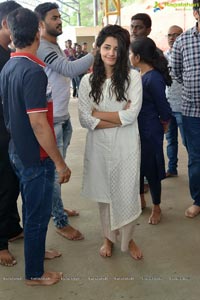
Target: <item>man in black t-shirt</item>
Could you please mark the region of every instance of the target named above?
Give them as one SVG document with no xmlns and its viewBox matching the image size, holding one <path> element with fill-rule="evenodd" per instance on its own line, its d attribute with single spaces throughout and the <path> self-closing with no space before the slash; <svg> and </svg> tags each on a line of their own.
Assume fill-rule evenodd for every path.
<svg viewBox="0 0 200 300">
<path fill-rule="evenodd" d="M 2 101 L 0 97 L 0 264 L 7 266 L 12 266 L 16 264 L 16 260 L 8 250 L 8 240 L 14 240 L 18 238 L 23 237 L 23 231 L 19 223 L 20 221 L 17 206 L 17 199 L 19 195 L 19 185 L 18 180 L 11 166 L 8 153 L 9 135 L 7 131 L 4 123 Z M 10 51 L 8 47 L 10 40 L 10 33 L 7 27 L 6 18 L 9 13 L 19 7 L 21 6 L 14 1 L 7 1 L 0 4 L 0 72 L 3 67 L 10 57 Z"/>
<path fill-rule="evenodd" d="M 7 22 L 16 51 L 2 69 L 0 76 L 0 88 L 4 111 L 4 119 L 6 127 L 10 133 L 9 152 L 11 163 L 20 181 L 20 188 L 23 204 L 24 247 L 25 265 L 25 274 L 26 284 L 31 286 L 40 285 L 51 285 L 60 281 L 63 273 L 44 270 L 44 261 L 45 257 L 52 258 L 62 255 L 56 250 L 46 253 L 45 248 L 46 237 L 48 225 L 51 215 L 54 180 L 55 176 L 55 168 L 58 174 L 58 180 L 60 184 L 68 182 L 70 178 L 71 172 L 67 166 L 56 144 L 53 126 L 53 105 L 51 88 L 44 70 L 45 64 L 36 56 L 40 40 L 39 25 L 39 20 L 34 12 L 28 9 L 23 8 L 19 8 L 8 14 Z"/>
</svg>

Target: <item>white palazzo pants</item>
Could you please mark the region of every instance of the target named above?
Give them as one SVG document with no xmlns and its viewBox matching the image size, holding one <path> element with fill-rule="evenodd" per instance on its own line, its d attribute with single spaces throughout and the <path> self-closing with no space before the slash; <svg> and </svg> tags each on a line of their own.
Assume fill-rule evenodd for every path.
<svg viewBox="0 0 200 300">
<path fill-rule="evenodd" d="M 110 205 L 106 203 L 100 203 L 99 201 L 98 206 L 99 204 L 99 210 L 101 223 L 104 237 L 110 240 L 111 242 L 116 243 L 117 240 L 121 240 L 121 251 L 123 251 L 123 252 L 128 250 L 129 243 L 131 239 L 133 239 L 134 224 L 135 222 L 134 221 L 116 230 L 112 231 L 111 232 L 110 217 Z"/>
</svg>

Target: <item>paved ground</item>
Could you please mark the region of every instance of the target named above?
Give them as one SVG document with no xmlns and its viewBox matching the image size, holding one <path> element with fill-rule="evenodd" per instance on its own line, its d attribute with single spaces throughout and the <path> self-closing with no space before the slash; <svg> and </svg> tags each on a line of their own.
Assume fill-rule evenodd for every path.
<svg viewBox="0 0 200 300">
<path fill-rule="evenodd" d="M 83 153 L 85 140 L 85 130 L 80 127 L 77 115 L 77 100 L 71 99 L 70 108 L 74 130 L 72 142 L 69 149 L 67 161 L 72 170 L 71 182 L 63 186 L 63 198 L 66 207 L 79 209 L 80 217 L 71 218 L 71 224 L 81 230 L 85 235 L 85 241 L 68 241 L 55 233 L 54 225 L 50 222 L 47 241 L 47 246 L 62 251 L 62 257 L 45 263 L 47 270 L 55 270 L 64 272 L 64 280 L 55 286 L 49 287 L 26 287 L 23 281 L 24 271 L 23 240 L 10 244 L 10 249 L 17 259 L 18 263 L 15 267 L 9 268 L 0 266 L 0 300 L 41 300 L 45 299 L 52 300 L 124 300 L 195 300 L 199 299 L 200 262 L 199 258 L 200 246 L 200 236 L 199 232 L 200 216 L 193 220 L 184 217 L 184 211 L 191 203 L 188 189 L 187 168 L 187 156 L 184 148 L 180 145 L 180 152 L 179 177 L 163 180 L 163 191 L 162 204 L 163 216 L 162 223 L 157 226 L 148 225 L 148 218 L 150 213 L 151 201 L 148 199 L 148 206 L 138 220 L 135 232 L 135 239 L 142 249 L 144 254 L 144 261 L 135 261 L 126 253 L 121 253 L 118 244 L 115 248 L 112 258 L 104 259 L 99 256 L 98 251 L 101 244 L 101 232 L 98 212 L 96 204 L 80 198 Z"/>
</svg>

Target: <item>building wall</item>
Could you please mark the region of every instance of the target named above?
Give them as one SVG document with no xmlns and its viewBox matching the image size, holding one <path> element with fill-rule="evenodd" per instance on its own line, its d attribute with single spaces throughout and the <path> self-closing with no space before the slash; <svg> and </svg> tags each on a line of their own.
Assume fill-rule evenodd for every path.
<svg viewBox="0 0 200 300">
<path fill-rule="evenodd" d="M 164 50 L 168 48 L 167 40 L 166 35 L 169 27 L 173 25 L 177 25 L 181 27 L 185 30 L 195 25 L 195 20 L 193 16 L 192 7 L 182 6 L 176 8 L 174 7 L 164 6 L 163 9 L 156 11 L 154 10 L 155 2 L 154 0 L 149 0 L 144 3 L 140 5 L 133 4 L 125 7 L 121 9 L 121 26 L 129 30 L 130 22 L 132 16 L 137 13 L 145 13 L 149 14 L 152 20 L 152 30 L 150 36 L 156 43 L 158 47 Z M 91 27 L 69 27 L 67 26 L 64 30 L 63 35 L 58 39 L 62 49 L 64 46 L 64 41 L 69 38 L 74 42 L 82 43 L 83 42 L 88 42 L 88 49 L 92 49 L 92 44 L 97 36 L 102 27 L 101 26 Z M 116 16 L 114 14 L 113 16 L 109 16 L 108 20 L 109 24 L 115 24 L 116 20 Z M 181 4 L 182 3 L 186 3 L 187 1 L 181 0 Z M 106 25 L 106 18 L 104 18 L 104 25 Z M 171 2 L 179 2 L 179 0 Z M 171 1 L 169 0 L 168 0 L 167 4 Z M 158 2 L 160 3 L 164 3 L 166 2 Z M 188 2 L 192 2 L 190 0 Z"/>
</svg>

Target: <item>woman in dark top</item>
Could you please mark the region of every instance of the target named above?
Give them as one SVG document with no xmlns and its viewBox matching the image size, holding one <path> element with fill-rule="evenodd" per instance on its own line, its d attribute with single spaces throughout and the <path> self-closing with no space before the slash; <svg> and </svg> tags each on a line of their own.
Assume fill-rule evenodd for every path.
<svg viewBox="0 0 200 300">
<path fill-rule="evenodd" d="M 165 167 L 163 149 L 163 140 L 164 134 L 167 130 L 171 115 L 171 110 L 166 98 L 165 91 L 166 85 L 171 85 L 171 77 L 170 77 L 167 65 L 167 61 L 164 56 L 161 56 L 158 52 L 155 43 L 149 37 L 143 37 L 135 40 L 131 45 L 131 49 L 130 60 L 132 65 L 140 69 L 142 77 L 143 91 L 143 101 L 141 110 L 138 119 L 141 142 L 141 183 L 140 188 L 141 202 L 143 209 L 146 205 L 144 194 L 144 176 L 146 176 L 148 180 L 153 203 L 152 213 L 149 219 L 149 224 L 159 224 L 161 217 L 161 210 L 160 206 L 161 198 L 161 180 L 165 178 Z"/>
</svg>

